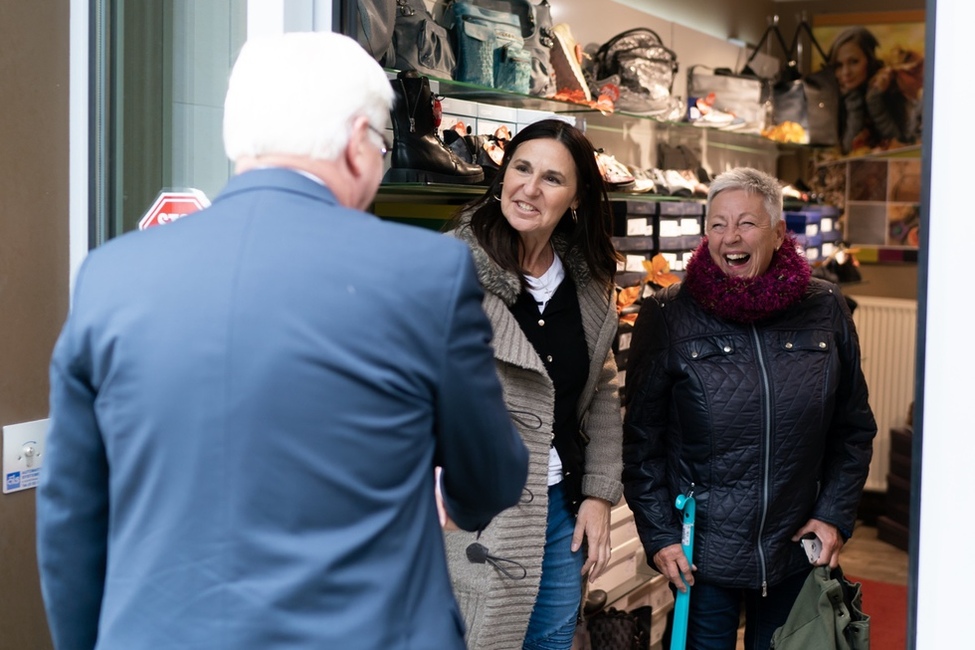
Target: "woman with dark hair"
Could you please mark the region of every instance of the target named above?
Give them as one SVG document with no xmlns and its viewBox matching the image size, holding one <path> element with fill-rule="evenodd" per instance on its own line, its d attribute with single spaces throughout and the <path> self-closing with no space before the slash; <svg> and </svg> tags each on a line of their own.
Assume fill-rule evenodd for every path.
<svg viewBox="0 0 975 650">
<path fill-rule="evenodd" d="M 592 581 L 606 569 L 610 555 L 610 508 L 621 498 L 622 438 L 616 364 L 611 349 L 617 326 L 613 281 L 618 257 L 610 241 L 608 199 L 592 145 L 581 131 L 561 120 L 549 119 L 526 126 L 507 145 L 499 171 L 485 195 L 462 208 L 450 225 L 451 234 L 470 245 L 485 296 L 483 306 L 493 326 L 495 357 L 509 411 L 530 452 L 529 477 L 521 503 L 498 516 L 479 534 L 453 530 L 448 520 L 445 535 L 453 586 L 467 622 L 467 641 L 470 648 L 571 648 L 585 575 Z"/>
<path fill-rule="evenodd" d="M 900 61 L 890 66 L 877 58 L 876 51 L 879 45 L 875 36 L 866 27 L 858 26 L 842 32 L 833 43 L 829 57 L 830 63 L 834 68 L 842 99 L 839 118 L 839 131 L 841 146 L 844 154 L 862 148 L 871 148 L 895 142 L 909 144 L 917 140 L 919 127 L 919 100 L 920 86 L 911 81 L 919 78 L 916 73 L 920 68 L 920 57 L 914 55 L 912 60 Z"/>
</svg>

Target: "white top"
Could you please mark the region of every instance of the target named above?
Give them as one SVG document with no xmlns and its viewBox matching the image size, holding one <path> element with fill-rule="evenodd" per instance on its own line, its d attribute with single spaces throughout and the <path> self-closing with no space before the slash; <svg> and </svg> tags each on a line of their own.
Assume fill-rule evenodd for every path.
<svg viewBox="0 0 975 650">
<path fill-rule="evenodd" d="M 528 290 L 538 304 L 539 312 L 543 312 L 548 302 L 565 277 L 564 267 L 559 257 L 555 254 L 552 265 L 539 279 L 526 274 L 525 278 L 528 286 Z M 554 446 L 550 447 L 547 485 L 552 486 L 562 481 L 562 463 Z"/>
</svg>

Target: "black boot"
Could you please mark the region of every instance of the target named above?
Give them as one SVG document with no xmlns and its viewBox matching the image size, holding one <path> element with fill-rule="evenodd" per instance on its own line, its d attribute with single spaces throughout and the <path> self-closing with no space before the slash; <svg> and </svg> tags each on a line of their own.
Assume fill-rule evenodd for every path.
<svg viewBox="0 0 975 650">
<path fill-rule="evenodd" d="M 462 184 L 475 184 L 483 180 L 484 172 L 480 166 L 463 161 L 443 143 L 439 135 L 434 114 L 434 99 L 427 77 L 420 76 L 415 70 L 401 71 L 392 83 L 397 98 L 391 114 L 394 136 L 391 165 L 384 178 L 384 182 L 416 182 Z"/>
</svg>

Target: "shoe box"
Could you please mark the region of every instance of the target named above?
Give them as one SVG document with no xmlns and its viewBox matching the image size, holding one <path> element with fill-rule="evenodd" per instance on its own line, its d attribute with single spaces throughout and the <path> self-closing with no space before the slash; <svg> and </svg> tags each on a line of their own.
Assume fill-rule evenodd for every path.
<svg viewBox="0 0 975 650">
<path fill-rule="evenodd" d="M 809 206 L 801 209 L 784 211 L 783 215 L 786 221 L 787 230 L 792 233 L 806 258 L 812 263 L 828 257 L 836 250 L 837 242 L 842 239 L 842 235 L 836 226 L 836 221 L 840 212 L 832 206 Z"/>
<path fill-rule="evenodd" d="M 660 252 L 670 264 L 670 270 L 678 274 L 682 273 L 693 252 L 700 245 L 704 226 L 705 204 L 701 201 L 676 200 L 659 202 L 657 234 Z"/>
<path fill-rule="evenodd" d="M 647 274 L 642 262 L 651 260 L 658 252 L 669 262 L 670 271 L 679 275 L 683 270 L 690 256 L 700 243 L 703 234 L 704 212 L 704 203 L 700 201 L 686 200 L 641 201 L 637 200 L 613 200 L 612 204 L 613 212 L 613 244 L 625 259 L 618 268 L 620 286 L 629 286 L 637 283 Z"/>
</svg>

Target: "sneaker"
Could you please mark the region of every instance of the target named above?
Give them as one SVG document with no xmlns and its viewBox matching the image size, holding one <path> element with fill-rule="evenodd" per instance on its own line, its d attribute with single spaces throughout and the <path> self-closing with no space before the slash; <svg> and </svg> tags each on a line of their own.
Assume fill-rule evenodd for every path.
<svg viewBox="0 0 975 650">
<path fill-rule="evenodd" d="M 667 184 L 668 192 L 671 196 L 690 197 L 694 195 L 694 185 L 682 176 L 680 172 L 676 170 L 669 169 L 663 171 L 663 176 Z"/>
<path fill-rule="evenodd" d="M 566 91 L 570 94 L 581 93 L 587 102 L 592 101 L 592 96 L 581 66 L 582 50 L 573 37 L 569 26 L 565 23 L 559 23 L 553 27 L 553 34 L 555 43 L 551 50 L 550 57 L 555 74 L 557 91 Z"/>
<path fill-rule="evenodd" d="M 629 190 L 629 186 L 633 186 L 635 179 L 625 165 L 616 160 L 614 156 L 606 154 L 600 150 L 595 152 L 597 165 L 605 182 L 610 190 Z"/>
<path fill-rule="evenodd" d="M 657 193 L 657 185 L 652 175 L 649 170 L 645 170 L 628 165 L 627 168 L 635 180 L 633 186 L 629 191 L 637 193 Z"/>
</svg>

